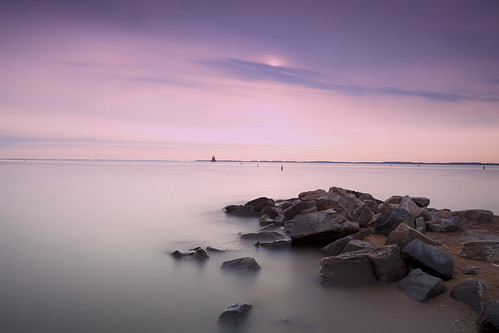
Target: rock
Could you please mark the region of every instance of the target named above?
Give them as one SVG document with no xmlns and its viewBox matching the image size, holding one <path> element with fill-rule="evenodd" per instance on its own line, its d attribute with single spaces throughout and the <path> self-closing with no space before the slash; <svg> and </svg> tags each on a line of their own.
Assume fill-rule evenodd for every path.
<svg viewBox="0 0 499 333">
<path fill-rule="evenodd" d="M 359 199 L 361 200 L 365 203 L 374 214 L 377 214 L 378 212 L 378 206 L 379 204 L 376 200 L 372 199 Z"/>
<path fill-rule="evenodd" d="M 373 212 L 365 202 L 356 209 L 350 217 L 351 221 L 359 223 L 359 226 L 364 228 L 367 227 L 374 217 L 374 213 Z"/>
<path fill-rule="evenodd" d="M 282 209 L 278 207 L 270 206 L 265 206 L 261 211 L 262 216 L 266 216 L 272 219 L 282 218 L 283 219 L 284 217 L 282 213 Z"/>
<path fill-rule="evenodd" d="M 277 241 L 267 242 L 261 242 L 259 241 L 255 243 L 255 246 L 262 247 L 269 249 L 275 250 L 284 249 L 288 249 L 292 247 L 292 243 L 291 240 L 275 240 Z"/>
<path fill-rule="evenodd" d="M 425 302 L 445 292 L 446 289 L 443 283 L 442 279 L 432 276 L 424 272 L 420 269 L 415 269 L 408 274 L 400 283 L 398 287 L 403 292 L 412 299 L 419 302 Z"/>
<path fill-rule="evenodd" d="M 425 221 L 423 217 L 419 216 L 417 217 L 416 217 L 414 221 L 415 223 L 415 230 L 421 233 L 425 233 L 427 230 Z"/>
<path fill-rule="evenodd" d="M 392 231 L 396 229 L 399 224 L 403 223 L 409 225 L 410 227 L 414 227 L 414 221 L 410 214 L 406 210 L 399 208 L 391 208 L 378 216 L 375 222 L 375 231 L 383 235 L 388 236 Z"/>
<path fill-rule="evenodd" d="M 299 200 L 303 201 L 312 200 L 316 200 L 320 197 L 327 194 L 328 193 L 324 190 L 322 189 L 318 189 L 314 191 L 311 191 L 303 192 L 298 195 L 299 199 Z"/>
<path fill-rule="evenodd" d="M 411 197 L 414 202 L 415 202 L 418 207 L 425 207 L 429 206 L 430 202 L 430 199 L 425 197 Z"/>
<path fill-rule="evenodd" d="M 243 258 L 239 258 L 228 261 L 223 262 L 221 268 L 224 269 L 232 270 L 242 272 L 253 272 L 257 271 L 261 268 L 260 267 L 254 258 L 250 257 L 241 257 Z"/>
<path fill-rule="evenodd" d="M 227 214 L 240 217 L 256 217 L 257 215 L 256 211 L 254 210 L 253 206 L 247 205 L 230 205 L 225 207 L 225 210 Z"/>
<path fill-rule="evenodd" d="M 274 200 L 266 197 L 260 197 L 246 203 L 246 206 L 252 206 L 256 212 L 261 212 L 264 207 L 269 206 L 275 206 L 275 204 Z"/>
<path fill-rule="evenodd" d="M 476 278 L 472 278 L 457 285 L 452 289 L 449 296 L 471 307 L 476 311 L 480 313 L 484 304 L 484 290 L 490 287 L 481 280 Z"/>
<path fill-rule="evenodd" d="M 457 231 L 459 228 L 460 218 L 457 216 L 453 216 L 451 217 L 443 218 L 439 218 L 435 220 L 431 220 L 426 222 L 426 228 L 431 231 L 438 232 L 450 232 Z"/>
<path fill-rule="evenodd" d="M 477 330 L 482 333 L 494 333 L 499 332 L 499 301 L 491 301 L 486 304 L 477 321 Z"/>
<path fill-rule="evenodd" d="M 393 204 L 395 205 L 399 205 L 403 197 L 404 196 L 397 195 L 393 195 L 395 196 L 392 196 L 386 200 L 385 199 L 384 204 L 388 204 L 389 205 Z"/>
<path fill-rule="evenodd" d="M 444 280 L 448 280 L 452 277 L 452 273 L 454 266 L 454 258 L 449 254 L 440 249 L 425 243 L 418 239 L 412 241 L 401 250 L 401 254 L 411 267 L 419 268 L 428 273 Z"/>
<path fill-rule="evenodd" d="M 462 245 L 461 251 L 459 252 L 459 256 L 481 261 L 486 261 L 494 263 L 499 263 L 499 241 L 489 240 L 478 240 L 476 241 L 472 241 L 464 242 Z"/>
<path fill-rule="evenodd" d="M 218 319 L 218 323 L 225 325 L 236 326 L 241 324 L 245 320 L 251 309 L 253 305 L 241 303 L 235 303 L 226 308 L 220 315 Z"/>
<path fill-rule="evenodd" d="M 406 195 L 401 200 L 399 204 L 398 208 L 406 210 L 410 215 L 412 220 L 418 215 L 419 208 L 415 202 L 413 201 L 411 197 Z M 411 226 L 414 227 L 414 225 Z"/>
<path fill-rule="evenodd" d="M 402 223 L 398 225 L 398 226 L 395 230 L 391 232 L 385 242 L 386 245 L 396 244 L 400 246 L 401 248 L 405 246 L 415 239 L 418 239 L 422 241 L 427 244 L 437 246 L 442 244 L 436 241 L 435 241 L 415 230 L 407 225 Z"/>
<path fill-rule="evenodd" d="M 465 268 L 463 271 L 463 274 L 468 275 L 478 275 L 480 270 L 480 268 L 476 266 L 472 266 L 472 267 Z"/>
<path fill-rule="evenodd" d="M 322 196 L 317 199 L 317 210 L 320 211 L 330 209 L 334 209 L 338 214 L 343 214 L 345 218 L 353 222 L 359 223 L 362 227 L 366 227 L 373 218 L 374 215 L 370 209 L 369 206 L 359 199 L 352 193 L 347 190 L 341 189 L 343 188 L 332 187 L 326 195 Z"/>
<path fill-rule="evenodd" d="M 343 215 L 338 214 L 332 209 L 323 211 L 299 215 L 291 220 L 286 222 L 285 227 L 288 231 L 293 242 L 293 244 L 300 245 L 313 245 L 320 246 L 328 243 L 340 238 L 359 231 L 359 227 L 357 223 L 353 223 L 345 220 Z"/>
<path fill-rule="evenodd" d="M 312 200 L 308 200 L 310 201 L 298 201 L 294 203 L 293 204 L 293 205 L 283 211 L 283 214 L 285 218 L 285 220 L 289 220 L 302 213 L 306 212 L 315 211 L 316 209 L 316 202 Z"/>
<path fill-rule="evenodd" d="M 225 247 L 217 246 L 208 246 L 207 249 L 208 252 L 225 252 L 229 250 Z"/>
<path fill-rule="evenodd" d="M 261 227 L 265 227 L 273 225 L 274 226 L 284 226 L 284 217 L 282 216 L 275 219 L 271 218 L 266 215 L 262 215 L 259 220 L 259 223 Z"/>
<path fill-rule="evenodd" d="M 397 281 L 403 278 L 407 275 L 408 270 L 405 262 L 400 255 L 398 246 L 394 245 L 390 245 L 382 248 L 375 249 L 368 252 L 367 257 L 371 262 L 375 274 L 378 281 L 383 282 L 383 283 Z"/>
<path fill-rule="evenodd" d="M 322 285 L 335 286 L 356 286 L 369 284 L 376 282 L 376 277 L 371 262 L 365 254 L 346 253 L 333 257 L 324 257 L 321 261 L 320 278 Z"/>
<path fill-rule="evenodd" d="M 262 231 L 258 232 L 242 234 L 240 237 L 245 240 L 261 241 L 266 242 L 280 240 L 282 240 L 286 238 L 284 234 L 274 231 Z"/>
<path fill-rule="evenodd" d="M 472 225 L 476 225 L 488 223 L 491 223 L 493 219 L 493 212 L 488 210 L 478 209 L 470 210 L 458 211 L 452 212 L 452 215 L 460 217 L 464 221 L 461 223 Z"/>
<path fill-rule="evenodd" d="M 187 251 L 182 251 L 176 250 L 171 253 L 170 254 L 177 259 L 185 257 L 189 258 L 193 258 L 197 259 L 202 260 L 209 258 L 207 251 L 200 247 L 195 247 L 197 248 L 190 249 Z"/>
<path fill-rule="evenodd" d="M 353 239 L 343 248 L 341 253 L 356 252 L 354 251 L 365 250 L 371 250 L 375 248 L 375 246 L 371 243 L 367 241 L 357 239 Z"/>
<path fill-rule="evenodd" d="M 341 254 L 344 248 L 351 240 L 356 239 L 362 239 L 370 234 L 369 230 L 364 229 L 360 230 L 360 231 L 347 236 L 336 240 L 322 248 L 322 250 L 326 255 L 327 256 L 335 256 Z"/>
</svg>

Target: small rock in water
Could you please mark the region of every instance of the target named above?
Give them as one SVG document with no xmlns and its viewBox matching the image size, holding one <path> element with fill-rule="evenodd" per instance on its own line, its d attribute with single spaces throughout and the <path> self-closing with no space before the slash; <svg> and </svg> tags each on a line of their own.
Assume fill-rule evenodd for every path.
<svg viewBox="0 0 499 333">
<path fill-rule="evenodd" d="M 253 272 L 257 271 L 261 268 L 260 267 L 254 258 L 250 257 L 241 257 L 243 258 L 239 258 L 228 261 L 223 262 L 222 266 L 220 267 L 223 269 L 227 269 L 242 272 L 253 271 Z"/>
<path fill-rule="evenodd" d="M 218 319 L 218 323 L 225 325 L 235 326 L 239 325 L 244 321 L 252 307 L 252 304 L 239 303 L 235 303 L 226 308 L 220 315 Z"/>
</svg>

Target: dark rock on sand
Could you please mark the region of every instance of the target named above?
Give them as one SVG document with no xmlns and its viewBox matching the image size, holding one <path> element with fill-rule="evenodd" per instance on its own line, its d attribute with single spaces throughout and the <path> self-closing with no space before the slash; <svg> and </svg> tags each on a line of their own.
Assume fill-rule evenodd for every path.
<svg viewBox="0 0 499 333">
<path fill-rule="evenodd" d="M 239 258 L 228 261 L 223 262 L 222 266 L 220 267 L 223 269 L 231 270 L 241 272 L 253 272 L 257 271 L 261 268 L 260 267 L 254 258 L 250 257 L 241 257 L 243 258 Z"/>
<path fill-rule="evenodd" d="M 239 303 L 235 303 L 226 308 L 220 315 L 218 319 L 218 323 L 225 325 L 236 326 L 241 324 L 245 320 L 248 315 L 250 310 L 251 310 L 252 306 L 251 304 Z"/>
<path fill-rule="evenodd" d="M 395 244 L 399 245 L 402 248 L 408 244 L 415 239 L 418 239 L 422 241 L 427 244 L 437 246 L 442 244 L 431 239 L 405 224 L 401 223 L 395 230 L 391 232 L 385 242 L 386 245 Z"/>
<path fill-rule="evenodd" d="M 365 254 L 351 253 L 346 253 L 332 257 L 324 257 L 321 261 L 320 276 L 321 284 L 329 286 L 356 286 L 370 284 L 376 282 L 376 277 L 371 262 Z"/>
<path fill-rule="evenodd" d="M 456 216 L 450 216 L 452 217 L 439 218 L 432 220 L 426 222 L 426 228 L 431 231 L 438 232 L 451 232 L 459 230 L 460 217 Z"/>
<path fill-rule="evenodd" d="M 481 280 L 476 278 L 472 278 L 457 285 L 452 289 L 449 296 L 459 301 L 472 307 L 475 311 L 480 312 L 484 304 L 484 291 L 490 287 Z"/>
<path fill-rule="evenodd" d="M 367 253 L 367 258 L 371 261 L 377 280 L 384 283 L 389 282 L 397 281 L 403 278 L 407 275 L 408 271 L 406 264 L 399 252 L 399 249 L 397 245 L 389 245 L 382 248 L 372 250 Z"/>
<path fill-rule="evenodd" d="M 375 231 L 383 235 L 388 236 L 392 231 L 396 229 L 399 224 L 403 223 L 408 225 L 414 228 L 414 220 L 407 210 L 399 208 L 391 208 L 378 216 L 375 222 Z"/>
<path fill-rule="evenodd" d="M 478 209 L 471 209 L 473 210 L 455 211 L 451 215 L 460 217 L 463 221 L 464 224 L 476 225 L 488 223 L 491 223 L 493 219 L 493 212 L 488 210 Z"/>
<path fill-rule="evenodd" d="M 398 288 L 402 291 L 408 296 L 412 299 L 419 302 L 425 302 L 445 292 L 446 289 L 443 283 L 442 279 L 432 276 L 424 272 L 420 269 L 415 269 L 408 274 L 399 284 Z"/>
<path fill-rule="evenodd" d="M 432 275 L 436 276 L 445 280 L 449 280 L 452 276 L 452 272 L 454 267 L 454 259 L 451 255 L 436 247 L 425 243 L 418 239 L 412 241 L 401 250 L 401 253 L 410 266 L 422 269 L 424 271 Z"/>
<path fill-rule="evenodd" d="M 485 333 L 495 333 L 499 332 L 499 301 L 492 301 L 487 303 L 484 307 L 478 320 L 477 321 L 477 328 L 478 332 Z"/>
<path fill-rule="evenodd" d="M 472 267 L 465 268 L 463 271 L 463 274 L 468 275 L 478 275 L 480 270 L 480 268 L 476 266 L 472 266 Z"/>
<path fill-rule="evenodd" d="M 491 240 L 479 240 L 475 241 L 470 241 L 462 243 L 462 248 L 458 255 L 462 257 L 470 258 L 470 259 L 482 261 L 486 261 L 494 263 L 499 263 L 499 241 Z"/>
</svg>

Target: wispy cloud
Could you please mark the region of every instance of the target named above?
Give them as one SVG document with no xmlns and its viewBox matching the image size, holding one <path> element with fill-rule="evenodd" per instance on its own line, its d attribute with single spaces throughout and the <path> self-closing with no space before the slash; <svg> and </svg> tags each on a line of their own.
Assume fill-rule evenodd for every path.
<svg viewBox="0 0 499 333">
<path fill-rule="evenodd" d="M 448 102 L 457 103 L 465 101 L 499 102 L 499 97 L 486 97 L 469 94 L 453 93 L 437 91 L 423 90 L 413 90 L 391 87 L 374 88 L 357 85 L 345 85 L 333 83 L 318 79 L 319 74 L 305 69 L 281 66 L 273 66 L 268 64 L 232 58 L 227 58 L 223 59 L 203 60 L 198 62 L 210 68 L 228 73 L 240 79 L 250 81 L 268 81 L 300 86 L 309 88 L 336 91 L 340 93 L 352 95 L 387 95 L 397 97 L 415 97 L 437 102 Z"/>
</svg>

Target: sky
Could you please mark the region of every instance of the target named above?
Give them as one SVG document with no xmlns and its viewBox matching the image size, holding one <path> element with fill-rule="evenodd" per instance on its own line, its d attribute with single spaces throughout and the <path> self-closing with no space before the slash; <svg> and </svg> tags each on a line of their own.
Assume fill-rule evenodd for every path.
<svg viewBox="0 0 499 333">
<path fill-rule="evenodd" d="M 157 0 L 43 1 L 3 0 L 0 5 L 0 158 L 68 158 L 186 160 L 210 159 L 213 154 L 219 159 L 251 160 L 473 162 L 499 163 L 499 1 L 410 0 Z"/>
</svg>

